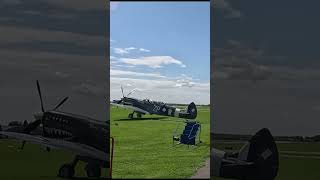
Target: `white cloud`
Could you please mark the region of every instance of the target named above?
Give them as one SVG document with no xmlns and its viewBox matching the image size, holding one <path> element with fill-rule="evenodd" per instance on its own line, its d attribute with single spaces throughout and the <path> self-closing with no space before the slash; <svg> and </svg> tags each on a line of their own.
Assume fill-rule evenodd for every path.
<svg viewBox="0 0 320 180">
<path fill-rule="evenodd" d="M 127 48 L 113 48 L 114 53 L 122 55 L 127 54 L 129 54 L 129 51 L 137 49 L 134 47 L 129 47 Z"/>
<path fill-rule="evenodd" d="M 113 60 L 117 58 L 113 56 L 110 56 L 110 60 Z"/>
<path fill-rule="evenodd" d="M 129 51 L 122 48 L 113 48 L 114 53 L 122 55 L 127 54 L 129 54 Z"/>
<path fill-rule="evenodd" d="M 121 61 L 124 63 L 132 65 L 142 65 L 147 66 L 153 68 L 159 68 L 163 67 L 163 65 L 175 64 L 179 65 L 184 68 L 187 66 L 185 65 L 180 61 L 171 57 L 172 56 L 149 56 L 147 57 L 141 57 L 136 59 L 134 58 L 120 58 L 120 62 Z"/>
<path fill-rule="evenodd" d="M 112 69 L 110 69 L 110 76 L 130 76 L 149 77 L 164 78 L 166 77 L 164 76 L 160 75 L 162 74 L 152 73 L 143 73 L 139 72 L 127 71 Z"/>
<path fill-rule="evenodd" d="M 150 52 L 150 50 L 142 48 L 138 49 L 142 52 Z"/>
<path fill-rule="evenodd" d="M 125 48 L 126 51 L 135 50 L 137 48 L 133 47 L 128 47 L 130 48 Z"/>
<path fill-rule="evenodd" d="M 121 98 L 122 96 L 120 89 L 121 85 L 124 87 L 125 94 L 137 88 L 141 89 L 143 91 L 137 91 L 130 96 L 141 99 L 148 98 L 153 100 L 162 101 L 168 103 L 183 103 L 187 104 L 193 101 L 197 104 L 210 104 L 210 83 L 203 83 L 189 82 L 191 83 L 195 83 L 191 86 L 184 86 L 186 85 L 177 86 L 177 80 L 161 79 L 142 79 L 130 78 L 112 77 L 111 75 L 110 80 L 111 87 L 110 92 L 110 100 Z M 124 86 L 128 84 L 132 86 Z"/>
<path fill-rule="evenodd" d="M 173 77 L 164 76 L 159 73 L 150 73 L 129 71 L 117 69 L 112 68 L 114 69 L 110 69 L 110 99 L 113 100 L 122 97 L 120 87 L 123 86 L 126 94 L 131 91 L 139 88 L 139 92 L 135 92 L 131 96 L 141 99 L 148 98 L 154 100 L 163 101 L 169 103 L 189 103 L 193 101 L 198 104 L 209 104 L 210 100 L 210 82 L 202 82 L 198 81 L 187 75 L 183 74 Z"/>
<path fill-rule="evenodd" d="M 115 64 L 111 67 L 116 66 L 114 67 L 128 68 L 135 68 L 135 66 L 131 65 L 127 65 L 119 64 L 118 65 L 119 61 L 115 61 L 117 62 L 112 64 Z"/>
</svg>

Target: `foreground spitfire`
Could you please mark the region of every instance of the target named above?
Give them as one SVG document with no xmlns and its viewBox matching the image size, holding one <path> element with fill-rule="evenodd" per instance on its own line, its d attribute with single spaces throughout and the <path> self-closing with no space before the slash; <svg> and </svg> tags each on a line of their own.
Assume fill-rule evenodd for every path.
<svg viewBox="0 0 320 180">
<path fill-rule="evenodd" d="M 212 176 L 245 180 L 273 180 L 277 176 L 279 165 L 279 157 L 277 147 L 275 142 L 269 130 L 265 128 L 257 132 L 238 152 L 234 153 L 230 153 L 219 150 L 213 148 L 211 152 L 211 160 L 212 164 L 211 173 Z"/>
<path fill-rule="evenodd" d="M 23 141 L 21 149 L 23 149 L 25 142 L 30 142 L 42 145 L 49 151 L 53 148 L 61 149 L 70 151 L 76 154 L 73 162 L 62 165 L 58 172 L 58 176 L 66 178 L 70 178 L 74 176 L 75 171 L 74 168 L 79 160 L 87 163 L 86 167 L 85 167 L 88 177 L 101 177 L 101 168 L 110 168 L 109 151 L 109 121 L 100 121 L 78 115 L 62 112 L 57 110 L 68 98 L 66 97 L 51 110 L 47 111 L 44 108 L 39 82 L 37 80 L 37 86 L 41 104 L 42 112 L 34 114 L 35 120 L 31 123 L 24 122 L 23 124 L 13 123 L 9 124 L 10 126 L 6 129 L 2 128 L 0 136 L 17 139 Z"/>
<path fill-rule="evenodd" d="M 142 115 L 149 114 L 154 114 L 158 115 L 175 117 L 189 119 L 195 119 L 197 116 L 197 110 L 196 106 L 193 102 L 189 104 L 187 108 L 185 110 L 181 110 L 175 107 L 170 106 L 162 102 L 153 101 L 148 99 L 143 99 L 143 100 L 127 97 L 134 91 L 132 91 L 126 96 L 124 96 L 123 90 L 122 86 L 121 88 L 123 97 L 119 100 L 114 100 L 110 103 L 113 105 L 124 108 L 133 110 L 133 112 L 128 115 L 129 120 L 134 118 L 134 113 L 138 114 L 137 115 L 137 119 L 142 117 Z"/>
</svg>

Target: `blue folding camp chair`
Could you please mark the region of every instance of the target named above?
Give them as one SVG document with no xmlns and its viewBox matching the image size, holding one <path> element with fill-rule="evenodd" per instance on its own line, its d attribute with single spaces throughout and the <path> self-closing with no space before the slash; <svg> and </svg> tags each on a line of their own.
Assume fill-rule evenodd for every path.
<svg viewBox="0 0 320 180">
<path fill-rule="evenodd" d="M 179 144 L 185 144 L 189 146 L 190 145 L 195 145 L 199 143 L 201 143 L 200 137 L 201 131 L 201 126 L 199 122 L 195 121 L 186 121 L 185 127 L 182 134 L 178 135 L 177 136 L 178 124 L 176 130 L 173 134 L 173 147 L 175 141 L 179 141 L 178 145 Z M 196 142 L 196 138 L 198 134 L 199 136 L 199 140 L 200 141 Z"/>
</svg>

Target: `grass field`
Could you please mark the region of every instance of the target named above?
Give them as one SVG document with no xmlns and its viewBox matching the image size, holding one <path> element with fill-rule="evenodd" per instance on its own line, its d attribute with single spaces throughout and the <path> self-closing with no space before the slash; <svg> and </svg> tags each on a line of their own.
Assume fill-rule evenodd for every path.
<svg viewBox="0 0 320 180">
<path fill-rule="evenodd" d="M 22 180 L 26 179 L 39 180 L 62 180 L 61 178 L 57 178 L 57 173 L 61 165 L 65 163 L 72 161 L 74 156 L 70 153 L 65 152 L 60 150 L 52 150 L 49 152 L 45 151 L 41 146 L 33 144 L 28 143 L 27 142 L 23 151 L 17 149 L 21 146 L 21 142 L 13 140 L 0 139 L 0 180 Z M 84 169 L 85 163 L 79 162 L 76 167 L 75 174 L 76 179 L 86 179 L 86 173 Z M 106 169 L 103 169 L 102 174 L 103 177 L 106 177 L 107 173 Z"/>
<path fill-rule="evenodd" d="M 278 175 L 276 180 L 299 180 L 303 179 L 314 180 L 320 180 L 320 173 L 319 169 L 320 161 L 320 143 L 277 143 L 278 148 L 280 155 L 280 165 Z M 233 147 L 234 150 L 238 149 L 243 145 L 239 144 L 214 143 L 215 148 L 223 150 L 227 147 Z M 214 180 L 225 180 L 222 178 L 218 178 L 214 177 Z"/>
<path fill-rule="evenodd" d="M 115 139 L 115 147 L 113 167 L 113 178 L 190 178 L 197 170 L 197 169 L 203 166 L 210 153 L 210 113 L 208 107 L 198 107 L 198 113 L 197 120 L 201 122 L 202 129 L 201 134 L 202 143 L 195 147 L 180 145 L 173 147 L 172 140 L 172 136 L 178 124 L 179 126 L 178 132 L 181 133 L 184 127 L 184 120 L 171 117 L 162 117 L 154 115 L 146 115 L 141 119 L 128 120 L 127 117 L 131 111 L 111 106 L 111 117 L 110 121 L 111 127 L 111 134 Z"/>
</svg>

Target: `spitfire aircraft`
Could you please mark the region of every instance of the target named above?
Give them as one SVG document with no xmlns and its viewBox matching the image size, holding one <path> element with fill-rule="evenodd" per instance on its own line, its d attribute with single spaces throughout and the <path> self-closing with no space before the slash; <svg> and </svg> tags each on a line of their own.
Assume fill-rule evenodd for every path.
<svg viewBox="0 0 320 180">
<path fill-rule="evenodd" d="M 212 164 L 211 175 L 218 177 L 229 178 L 243 180 L 274 180 L 277 175 L 279 167 L 279 156 L 276 144 L 269 130 L 264 128 L 259 131 L 237 152 L 229 153 L 231 152 L 226 152 L 213 148 L 211 152 L 211 160 Z"/>
<path fill-rule="evenodd" d="M 41 105 L 41 112 L 34 114 L 35 120 L 29 124 L 26 120 L 23 124 L 21 123 L 13 122 L 6 128 L 0 128 L 0 134 L 2 137 L 11 138 L 22 140 L 22 144 L 21 148 L 22 150 L 26 142 L 29 142 L 39 144 L 45 147 L 48 152 L 52 148 L 60 149 L 70 151 L 76 154 L 74 160 L 70 163 L 62 165 L 59 170 L 58 176 L 65 178 L 69 178 L 73 177 L 75 172 L 74 168 L 79 160 L 87 163 L 85 168 L 88 177 L 101 177 L 101 168 L 110 168 L 109 153 L 110 151 L 109 146 L 109 121 L 100 121 L 79 115 L 63 112 L 57 110 L 68 98 L 67 96 L 51 110 L 45 110 L 43 103 L 39 82 L 37 80 L 37 87 Z"/>
<path fill-rule="evenodd" d="M 170 106 L 165 103 L 146 99 L 141 100 L 139 99 L 128 97 L 133 91 L 132 91 L 125 96 L 124 97 L 123 88 L 121 87 L 123 97 L 119 100 L 114 100 L 110 103 L 113 105 L 124 108 L 133 110 L 133 112 L 128 115 L 129 120 L 134 118 L 134 113 L 136 113 L 138 119 L 142 117 L 142 115 L 149 114 L 154 114 L 158 115 L 175 117 L 189 119 L 195 119 L 197 116 L 197 110 L 196 106 L 193 102 L 189 104 L 187 108 L 184 110 L 182 110 L 178 108 Z"/>
</svg>

